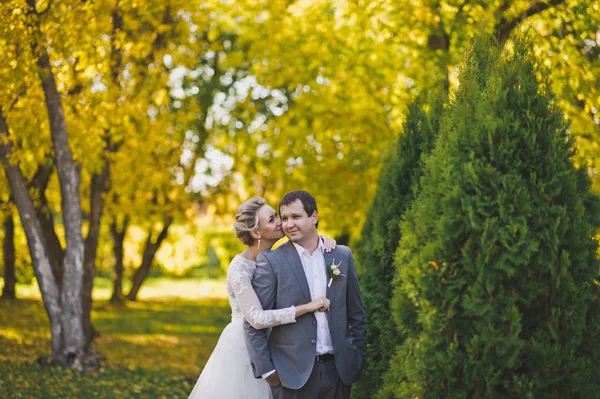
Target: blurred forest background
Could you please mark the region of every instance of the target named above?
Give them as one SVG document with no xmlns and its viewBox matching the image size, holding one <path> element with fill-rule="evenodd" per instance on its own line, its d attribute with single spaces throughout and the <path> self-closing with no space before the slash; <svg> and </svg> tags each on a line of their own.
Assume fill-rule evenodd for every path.
<svg viewBox="0 0 600 399">
<path fill-rule="evenodd" d="M 577 142 L 576 163 L 587 165 L 596 190 L 600 189 L 597 173 L 600 151 L 597 136 L 599 132 L 600 6 L 594 1 L 519 2 L 285 1 L 144 2 L 128 1 L 3 2 L 0 49 L 2 81 L 1 110 L 14 145 L 11 162 L 19 162 L 37 207 L 56 237 L 56 248 L 64 246 L 59 184 L 53 158 L 49 118 L 35 58 L 37 46 L 45 47 L 64 109 L 73 156 L 81 170 L 81 197 L 84 231 L 99 210 L 97 274 L 110 277 L 117 258 L 121 258 L 127 276 L 140 266 L 145 252 L 157 260 L 151 273 L 178 276 L 200 273 L 202 268 L 225 268 L 239 247 L 231 232 L 231 216 L 240 202 L 254 195 L 263 196 L 274 206 L 288 190 L 302 188 L 317 195 L 323 230 L 343 243 L 358 235 L 375 190 L 383 160 L 393 151 L 408 101 L 417 93 L 441 87 L 449 90 L 457 84 L 456 68 L 472 34 L 497 31 L 502 41 L 514 30 L 528 30 L 534 37 L 537 51 L 551 73 L 552 84 Z M 3 224 L 15 224 L 14 237 L 18 281 L 30 282 L 33 275 L 25 238 L 4 175 L 0 182 Z M 10 240 L 11 229 L 4 226 L 2 237 Z M 100 195 L 102 205 L 93 202 Z"/>
</svg>

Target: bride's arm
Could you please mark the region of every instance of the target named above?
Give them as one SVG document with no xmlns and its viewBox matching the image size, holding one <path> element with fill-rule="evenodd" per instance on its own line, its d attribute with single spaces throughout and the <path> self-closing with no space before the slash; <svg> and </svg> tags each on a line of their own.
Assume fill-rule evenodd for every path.
<svg viewBox="0 0 600 399">
<path fill-rule="evenodd" d="M 228 277 L 235 295 L 236 301 L 240 307 L 244 317 L 253 328 L 257 329 L 262 329 L 295 322 L 297 318 L 305 314 L 319 310 L 324 310 L 328 308 L 328 299 L 320 297 L 307 304 L 289 307 L 284 309 L 264 310 L 251 284 L 251 277 L 249 274 L 232 264 Z"/>
<path fill-rule="evenodd" d="M 307 313 L 312 313 L 318 311 L 324 311 L 328 310 L 330 301 L 324 297 L 320 297 L 306 304 L 295 306 L 295 317 L 297 318 Z"/>
</svg>

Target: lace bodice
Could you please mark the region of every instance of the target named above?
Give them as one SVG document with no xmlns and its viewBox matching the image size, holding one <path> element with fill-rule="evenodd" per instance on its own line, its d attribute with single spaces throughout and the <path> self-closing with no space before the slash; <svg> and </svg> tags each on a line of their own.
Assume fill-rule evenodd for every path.
<svg viewBox="0 0 600 399">
<path fill-rule="evenodd" d="M 230 264 L 227 276 L 227 290 L 232 312 L 232 320 L 245 318 L 254 329 L 262 329 L 295 322 L 295 306 L 283 309 L 271 310 L 263 310 L 260 302 L 251 284 L 251 281 L 256 267 L 256 263 L 237 254 Z"/>
</svg>

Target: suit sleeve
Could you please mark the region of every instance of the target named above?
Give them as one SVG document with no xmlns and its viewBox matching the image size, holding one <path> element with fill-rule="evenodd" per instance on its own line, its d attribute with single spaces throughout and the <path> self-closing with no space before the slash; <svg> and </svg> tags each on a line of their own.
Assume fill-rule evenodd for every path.
<svg viewBox="0 0 600 399">
<path fill-rule="evenodd" d="M 353 255 L 349 249 L 349 263 L 347 293 L 347 319 L 357 348 L 364 360 L 366 356 L 366 342 L 367 320 L 361 297 Z"/>
<path fill-rule="evenodd" d="M 268 344 L 267 329 L 257 330 L 245 320 L 244 322 L 245 338 L 246 344 L 255 378 L 261 378 L 262 375 L 276 369 L 272 362 Z M 275 302 L 275 296 L 277 285 L 273 269 L 265 255 L 261 253 L 257 259 L 257 264 L 252 283 L 254 289 L 263 309 L 268 310 L 273 309 Z"/>
</svg>

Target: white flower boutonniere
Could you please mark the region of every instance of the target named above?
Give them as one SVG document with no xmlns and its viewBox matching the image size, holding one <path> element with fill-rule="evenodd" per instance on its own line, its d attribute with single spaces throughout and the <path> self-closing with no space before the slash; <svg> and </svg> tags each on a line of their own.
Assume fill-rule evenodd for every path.
<svg viewBox="0 0 600 399">
<path fill-rule="evenodd" d="M 341 276 L 345 276 L 341 273 L 340 269 L 341 261 L 337 264 L 335 264 L 335 258 L 333 258 L 332 262 L 333 263 L 328 266 L 328 270 L 330 279 L 329 280 L 328 287 L 330 288 L 333 281 L 334 280 Z"/>
</svg>

